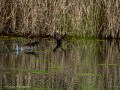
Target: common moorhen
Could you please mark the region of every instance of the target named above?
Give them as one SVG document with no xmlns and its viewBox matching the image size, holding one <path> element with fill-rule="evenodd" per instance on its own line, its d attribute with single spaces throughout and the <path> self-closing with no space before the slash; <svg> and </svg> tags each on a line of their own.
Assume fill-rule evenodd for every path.
<svg viewBox="0 0 120 90">
<path fill-rule="evenodd" d="M 62 42 L 62 39 L 66 36 L 66 32 L 65 34 L 65 36 L 64 34 L 61 38 L 60 35 L 58 33 L 54 32 L 54 37 L 57 41 L 57 45 L 60 46 L 61 46 Z"/>
</svg>

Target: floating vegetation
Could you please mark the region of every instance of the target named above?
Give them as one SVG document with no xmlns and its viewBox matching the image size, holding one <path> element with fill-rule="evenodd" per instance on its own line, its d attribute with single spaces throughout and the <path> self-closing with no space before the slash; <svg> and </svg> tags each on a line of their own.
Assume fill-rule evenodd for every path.
<svg viewBox="0 0 120 90">
<path fill-rule="evenodd" d="M 15 87 L 13 86 L 12 88 L 12 86 L 8 88 L 13 89 L 23 89 L 32 88 L 28 86 L 21 86 Z"/>
<path fill-rule="evenodd" d="M 66 49 L 71 49 L 73 48 L 69 48 L 65 46 L 61 46 L 61 48 Z"/>
<path fill-rule="evenodd" d="M 33 70 L 29 70 L 17 69 L 18 71 L 22 71 L 29 72 L 37 74 L 54 74 L 52 73 L 51 73 L 44 71 Z"/>
<path fill-rule="evenodd" d="M 53 90 L 49 88 L 48 88 L 44 86 L 38 87 L 25 86 L 15 86 L 17 87 L 13 86 L 12 88 L 12 86 L 8 88 L 13 89 L 25 89 L 38 90 Z"/>
<path fill-rule="evenodd" d="M 42 38 L 45 39 L 49 39 L 47 38 Z"/>
<path fill-rule="evenodd" d="M 35 55 L 37 57 L 40 55 Z"/>
<path fill-rule="evenodd" d="M 1 35 L 0 37 L 5 38 L 7 38 L 7 36 L 5 36 Z"/>
<path fill-rule="evenodd" d="M 2 90 L 3 89 L 4 90 L 1 85 L 0 88 Z"/>
<path fill-rule="evenodd" d="M 49 68 L 53 69 L 57 69 L 66 68 L 64 67 L 50 67 Z"/>
<path fill-rule="evenodd" d="M 41 74 L 54 74 L 49 72 L 43 71 L 34 71 L 30 73 Z"/>
<path fill-rule="evenodd" d="M 22 37 L 9 37 L 11 38 L 5 37 L 7 41 L 8 40 L 28 40 Z"/>
<path fill-rule="evenodd" d="M 44 71 L 32 70 L 26 70 L 18 68 L 3 68 L 6 69 L 11 69 L 16 71 L 20 71 L 33 73 L 38 74 L 54 74 L 46 71 Z"/>
<path fill-rule="evenodd" d="M 91 74 L 83 73 L 79 74 L 79 73 L 75 75 L 80 76 L 103 76 L 99 74 Z"/>
<path fill-rule="evenodd" d="M 118 65 L 120 64 L 97 64 L 103 66 L 108 65 L 113 66 Z"/>
<path fill-rule="evenodd" d="M 98 41 L 104 41 L 106 40 L 100 39 L 95 40 Z"/>
<path fill-rule="evenodd" d="M 22 55 L 22 53 L 18 53 L 18 55 Z"/>
<path fill-rule="evenodd" d="M 120 54 L 118 53 L 113 53 L 116 54 Z"/>
<path fill-rule="evenodd" d="M 6 39 L 0 39 L 1 40 L 8 40 Z"/>
<path fill-rule="evenodd" d="M 76 39 L 76 38 L 72 37 L 71 41 L 77 40 Z"/>
<path fill-rule="evenodd" d="M 10 74 L 12 72 L 0 72 L 6 74 Z"/>
<path fill-rule="evenodd" d="M 88 39 L 80 39 L 79 41 L 83 42 L 84 41 L 88 41 Z"/>
</svg>

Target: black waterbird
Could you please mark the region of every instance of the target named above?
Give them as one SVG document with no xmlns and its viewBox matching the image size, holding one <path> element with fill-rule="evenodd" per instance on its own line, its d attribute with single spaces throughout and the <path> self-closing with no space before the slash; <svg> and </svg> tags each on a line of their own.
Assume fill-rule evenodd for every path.
<svg viewBox="0 0 120 90">
<path fill-rule="evenodd" d="M 60 46 L 61 46 L 62 42 L 62 40 L 66 35 L 66 33 L 61 37 L 58 33 L 54 32 L 54 37 L 57 41 L 57 45 Z"/>
</svg>

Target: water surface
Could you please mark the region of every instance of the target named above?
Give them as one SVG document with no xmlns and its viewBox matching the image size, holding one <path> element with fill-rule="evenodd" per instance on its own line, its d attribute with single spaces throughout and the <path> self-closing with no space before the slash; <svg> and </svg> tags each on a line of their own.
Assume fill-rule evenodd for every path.
<svg viewBox="0 0 120 90">
<path fill-rule="evenodd" d="M 109 40 L 87 39 L 73 39 L 75 38 L 67 40 L 63 40 L 62 45 L 61 47 L 56 47 L 56 42 L 55 40 L 47 39 L 35 39 L 31 40 L 25 39 L 0 39 L 0 46 L 1 44 L 0 51 L 0 89 L 12 90 L 13 89 L 22 89 L 26 90 L 26 89 L 30 90 L 34 89 L 43 90 L 120 90 L 120 74 L 119 76 L 120 68 L 120 45 L 119 41 L 113 40 Z M 23 48 L 23 45 L 27 43 L 33 42 L 35 41 L 39 41 L 39 44 L 34 47 L 34 51 L 33 49 L 29 49 L 27 50 Z M 18 49 L 17 50 L 16 45 L 18 45 Z"/>
</svg>

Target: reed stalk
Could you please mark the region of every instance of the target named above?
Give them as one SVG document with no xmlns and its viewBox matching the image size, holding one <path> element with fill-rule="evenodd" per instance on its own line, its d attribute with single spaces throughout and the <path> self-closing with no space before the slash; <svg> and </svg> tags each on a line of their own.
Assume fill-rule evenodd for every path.
<svg viewBox="0 0 120 90">
<path fill-rule="evenodd" d="M 1 0 L 0 3 L 0 33 L 3 34 L 14 35 L 23 36 L 27 36 L 31 35 L 36 36 L 53 36 L 54 31 L 57 30 L 60 34 L 64 34 L 66 32 L 68 36 L 90 37 L 103 37 L 107 38 L 110 37 L 115 38 L 119 38 L 120 36 L 119 29 L 120 27 L 119 22 L 120 24 L 119 16 L 120 12 L 119 7 L 119 0 L 98 0 L 71 0 L 22 0 Z"/>
</svg>

